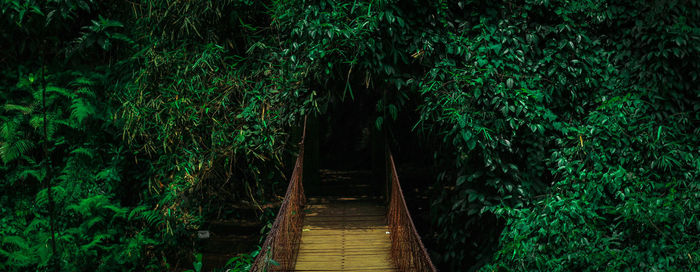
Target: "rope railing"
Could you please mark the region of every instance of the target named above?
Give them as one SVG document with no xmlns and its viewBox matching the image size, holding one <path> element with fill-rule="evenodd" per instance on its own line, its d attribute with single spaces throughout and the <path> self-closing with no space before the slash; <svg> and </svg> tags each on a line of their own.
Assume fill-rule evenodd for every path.
<svg viewBox="0 0 700 272">
<path fill-rule="evenodd" d="M 299 152 L 290 181 L 285 196 L 275 220 L 250 270 L 252 272 L 279 271 L 288 271 L 293 270 L 295 266 L 299 243 L 302 234 L 303 218 L 303 210 L 306 200 L 302 183 L 304 154 L 304 141 L 306 130 L 306 119 L 303 130 L 302 139 L 299 145 Z"/>
<path fill-rule="evenodd" d="M 407 207 L 398 177 L 393 157 L 390 151 L 387 148 L 387 172 L 388 184 L 390 191 L 390 199 L 389 204 L 388 219 L 391 241 L 391 256 L 399 271 L 437 272 L 428 254 L 415 227 Z"/>
</svg>

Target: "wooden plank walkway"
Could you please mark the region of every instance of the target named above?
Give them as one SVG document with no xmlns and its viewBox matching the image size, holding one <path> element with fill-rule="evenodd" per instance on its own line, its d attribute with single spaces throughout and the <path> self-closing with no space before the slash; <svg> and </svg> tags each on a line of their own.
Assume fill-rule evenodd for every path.
<svg viewBox="0 0 700 272">
<path fill-rule="evenodd" d="M 342 198 L 330 201 L 311 200 L 306 209 L 301 241 L 295 271 L 397 271 L 390 257 L 391 242 L 386 221 L 386 208 L 380 203 L 369 200 L 345 199 Z"/>
</svg>

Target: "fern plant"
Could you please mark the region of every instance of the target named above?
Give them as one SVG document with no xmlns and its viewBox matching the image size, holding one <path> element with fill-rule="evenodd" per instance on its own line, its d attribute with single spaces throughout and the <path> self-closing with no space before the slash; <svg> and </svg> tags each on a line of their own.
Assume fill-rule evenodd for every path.
<svg viewBox="0 0 700 272">
<path fill-rule="evenodd" d="M 132 267 L 141 262 L 145 246 L 158 244 L 146 230 L 156 221 L 145 205 L 134 208 L 123 207 L 113 195 L 122 177 L 123 149 L 103 140 L 111 138 L 98 131 L 111 124 L 108 112 L 97 110 L 105 108 L 105 101 L 99 101 L 96 90 L 104 80 L 99 73 L 67 72 L 62 74 L 47 75 L 47 82 L 58 82 L 77 74 L 81 76 L 69 81 L 64 88 L 52 83 L 43 90 L 31 74 L 21 78 L 2 107 L 0 134 L 0 156 L 3 164 L 0 168 L 0 172 L 5 178 L 0 185 L 5 192 L 24 187 L 16 196 L 35 196 L 11 205 L 11 209 L 2 211 L 4 216 L 16 217 L 9 211 L 29 211 L 24 220 L 14 220 L 1 227 L 3 235 L 0 252 L 3 270 L 20 271 L 31 269 L 45 269 L 52 265 L 49 261 L 53 254 L 58 254 L 61 269 L 68 271 L 84 270 L 111 271 L 117 267 Z M 48 245 L 51 238 L 47 211 L 49 206 L 49 191 L 44 185 L 50 180 L 53 185 L 50 192 L 56 207 L 56 236 L 57 249 L 54 253 Z M 42 129 L 46 125 L 50 158 L 45 158 L 39 148 L 43 142 Z M 46 93 L 46 120 L 40 110 L 42 91 Z M 53 166 L 52 175 L 47 177 L 49 164 Z"/>
</svg>

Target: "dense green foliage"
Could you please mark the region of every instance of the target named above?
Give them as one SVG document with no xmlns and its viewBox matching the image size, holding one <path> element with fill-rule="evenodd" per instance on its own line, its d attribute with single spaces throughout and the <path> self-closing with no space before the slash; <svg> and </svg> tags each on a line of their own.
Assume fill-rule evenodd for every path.
<svg viewBox="0 0 700 272">
<path fill-rule="evenodd" d="M 93 270 L 107 271 L 175 268 L 190 265 L 185 262 L 191 254 L 194 229 L 223 203 L 237 199 L 264 200 L 272 194 L 266 190 L 283 188 L 280 168 L 283 161 L 284 127 L 296 121 L 302 108 L 288 109 L 279 106 L 280 99 L 268 92 L 270 84 L 258 85 L 256 81 L 263 76 L 261 60 L 248 60 L 233 53 L 243 54 L 253 43 L 253 29 L 242 27 L 248 19 L 230 17 L 239 14 L 255 19 L 264 17 L 260 7 L 247 3 L 217 1 L 197 3 L 184 2 L 103 3 L 95 1 L 4 1 L 2 8 L 2 48 L 2 123 L 0 145 L 2 188 L 2 215 L 0 269 L 18 271 L 30 269 Z M 52 231 L 55 237 L 56 254 L 52 254 Z M 231 268 L 250 261 L 232 262 Z M 51 220 L 55 221 L 55 231 L 50 230 Z"/>
<path fill-rule="evenodd" d="M 614 270 L 633 269 L 684 270 L 697 264 L 698 258 L 698 172 L 698 97 L 697 78 L 700 37 L 698 5 L 636 3 L 628 6 L 602 2 L 535 2 L 501 8 L 496 5 L 473 5 L 462 7 L 473 16 L 461 25 L 461 37 L 446 37 L 443 46 L 448 57 L 433 67 L 418 85 L 427 101 L 420 106 L 421 118 L 431 134 L 442 135 L 444 152 L 451 152 L 457 168 L 443 184 L 454 184 L 454 191 L 441 191 L 434 213 L 438 227 L 445 230 L 437 236 L 448 247 L 444 259 L 458 266 L 461 256 L 475 256 L 483 262 L 489 261 L 482 254 L 490 254 L 485 248 L 496 243 L 494 235 L 483 235 L 495 224 L 493 215 L 506 222 L 506 228 L 500 236 L 493 266 L 520 270 Z M 464 226 L 474 225 L 471 233 Z"/>
<path fill-rule="evenodd" d="M 135 270 L 189 267 L 184 257 L 192 256 L 194 230 L 223 204 L 244 200 L 259 206 L 284 189 L 294 130 L 305 114 L 323 114 L 334 101 L 363 98 L 377 105 L 372 123 L 400 143 L 403 136 L 393 134 L 398 116 L 408 116 L 425 145 L 435 149 L 435 166 L 442 174 L 433 182 L 432 233 L 423 234 L 437 246 L 430 248 L 433 259 L 444 270 L 536 270 L 540 271 L 633 270 L 687 271 L 700 265 L 700 198 L 698 145 L 700 141 L 700 4 L 695 1 L 332 1 L 154 1 L 120 2 L 80 0 L 26 1 L 8 0 L 1 3 L 0 104 L 0 191 L 0 270 Z M 251 258 L 243 255 L 228 264 L 242 271 Z"/>
</svg>

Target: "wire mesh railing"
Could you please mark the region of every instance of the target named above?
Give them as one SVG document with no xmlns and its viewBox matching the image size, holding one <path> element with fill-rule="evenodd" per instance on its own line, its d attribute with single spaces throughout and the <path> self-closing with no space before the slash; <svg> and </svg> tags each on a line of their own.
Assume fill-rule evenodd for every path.
<svg viewBox="0 0 700 272">
<path fill-rule="evenodd" d="M 289 271 L 293 270 L 295 266 L 299 243 L 302 234 L 303 218 L 303 210 L 306 200 L 302 183 L 304 154 L 304 143 L 306 128 L 306 122 L 305 120 L 303 131 L 302 139 L 299 145 L 299 152 L 288 187 L 276 218 L 254 262 L 251 267 L 250 271 L 254 272 L 277 271 Z"/>
<path fill-rule="evenodd" d="M 399 271 L 437 272 L 428 254 L 416 229 L 407 207 L 398 177 L 393 156 L 387 148 L 387 172 L 388 184 L 390 192 L 388 219 L 391 241 L 391 256 Z"/>
</svg>

